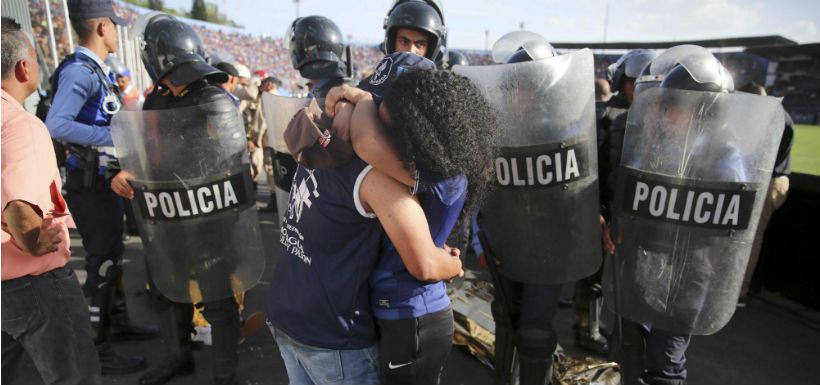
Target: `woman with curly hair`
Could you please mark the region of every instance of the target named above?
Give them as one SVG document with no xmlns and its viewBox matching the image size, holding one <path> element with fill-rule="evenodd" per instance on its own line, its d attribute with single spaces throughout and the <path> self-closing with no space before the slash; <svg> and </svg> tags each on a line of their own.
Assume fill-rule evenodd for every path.
<svg viewBox="0 0 820 385">
<path fill-rule="evenodd" d="M 467 78 L 448 72 L 401 67 L 400 63 L 425 59 L 406 53 L 386 56 L 392 66 L 378 66 L 391 74 L 378 71 L 362 85 L 365 90 L 344 86 L 331 91 L 326 102 L 326 110 L 334 111 L 337 103 L 343 99 L 355 105 L 350 121 L 350 137 L 357 155 L 375 168 L 362 181 L 360 195 L 366 211 L 375 213 L 385 230 L 378 262 L 370 278 L 371 307 L 380 332 L 379 372 L 383 384 L 437 384 L 445 361 L 451 348 L 454 329 L 452 312 L 442 276 L 461 275 L 459 251 L 444 244 L 457 222 L 469 220 L 469 214 L 487 192 L 497 132 L 494 112 L 477 88 Z M 396 229 L 393 223 L 407 219 L 384 217 L 378 203 L 385 189 L 404 195 L 407 205 L 415 205 L 422 210 L 435 245 L 451 252 L 452 266 L 438 263 L 430 256 L 413 252 L 416 241 Z M 379 87 L 388 78 L 393 78 L 388 86 Z M 415 228 L 424 228 L 420 222 Z"/>
</svg>

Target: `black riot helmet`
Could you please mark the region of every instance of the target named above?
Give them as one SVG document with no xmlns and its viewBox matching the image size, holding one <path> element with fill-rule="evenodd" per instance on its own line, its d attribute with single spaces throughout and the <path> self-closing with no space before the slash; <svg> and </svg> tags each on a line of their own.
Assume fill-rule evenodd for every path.
<svg viewBox="0 0 820 385">
<path fill-rule="evenodd" d="M 167 76 L 170 83 L 176 85 L 186 85 L 198 79 L 207 78 L 219 83 L 226 83 L 228 77 L 225 73 L 209 65 L 205 59 L 205 47 L 201 39 L 191 26 L 170 15 L 159 12 L 151 12 L 140 17 L 134 25 L 131 36 L 141 40 L 141 58 L 151 79 L 157 83 Z"/>
<path fill-rule="evenodd" d="M 447 68 L 452 69 L 452 67 L 456 65 L 460 65 L 465 66 L 470 64 L 467 56 L 463 53 L 457 50 L 447 50 Z"/>
<path fill-rule="evenodd" d="M 320 79 L 346 76 L 347 67 L 343 59 L 345 46 L 342 33 L 338 26 L 330 19 L 322 16 L 308 16 L 295 19 L 285 36 L 285 41 L 288 45 L 293 67 L 299 71 L 302 77 L 309 79 Z"/>
<path fill-rule="evenodd" d="M 643 70 L 657 55 L 654 51 L 646 49 L 636 49 L 628 52 L 622 56 L 614 63 L 607 68 L 607 76 L 610 86 L 613 91 L 620 91 L 625 78 L 637 79 Z"/>
<path fill-rule="evenodd" d="M 435 61 L 441 59 L 446 47 L 444 46 L 446 41 L 446 29 L 440 7 L 434 0 L 423 1 L 417 0 L 398 0 L 388 13 L 384 23 L 385 35 L 385 47 L 387 55 L 396 51 L 396 31 L 403 28 L 421 31 L 427 35 L 430 39 L 425 57 Z"/>
<path fill-rule="evenodd" d="M 734 83 L 731 75 L 719 61 L 711 54 L 710 55 L 685 58 L 666 73 L 663 80 L 660 85 L 660 88 L 669 88 L 694 91 L 719 92 L 730 92 L 734 91 Z"/>
</svg>

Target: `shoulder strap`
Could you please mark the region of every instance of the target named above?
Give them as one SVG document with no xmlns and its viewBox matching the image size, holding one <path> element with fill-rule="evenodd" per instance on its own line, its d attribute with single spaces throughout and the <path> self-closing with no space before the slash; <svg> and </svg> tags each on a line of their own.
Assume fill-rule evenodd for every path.
<svg viewBox="0 0 820 385">
<path fill-rule="evenodd" d="M 59 74 L 69 65 L 75 63 L 81 65 L 87 69 L 92 73 L 96 74 L 103 85 L 109 86 L 109 81 L 106 80 L 106 77 L 101 68 L 94 63 L 94 62 L 82 55 L 77 55 L 75 52 L 65 57 L 60 63 L 52 76 L 51 83 L 52 91 L 51 96 L 56 95 L 57 90 L 59 83 Z"/>
</svg>

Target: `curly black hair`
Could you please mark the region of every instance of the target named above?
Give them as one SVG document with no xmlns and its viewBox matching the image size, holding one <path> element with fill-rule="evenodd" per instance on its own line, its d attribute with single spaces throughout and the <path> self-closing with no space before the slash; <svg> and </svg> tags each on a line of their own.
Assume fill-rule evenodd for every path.
<svg viewBox="0 0 820 385">
<path fill-rule="evenodd" d="M 470 213 L 472 209 L 481 203 L 488 192 L 493 171 L 492 162 L 495 157 L 499 135 L 496 112 L 473 83 L 467 78 L 448 71 L 434 71 L 413 69 L 403 73 L 394 81 L 385 95 L 383 101 L 392 122 L 386 131 L 393 145 L 409 169 L 421 171 L 422 183 L 432 178 L 451 178 L 460 175 L 466 176 L 468 183 L 468 195 L 463 214 Z"/>
</svg>

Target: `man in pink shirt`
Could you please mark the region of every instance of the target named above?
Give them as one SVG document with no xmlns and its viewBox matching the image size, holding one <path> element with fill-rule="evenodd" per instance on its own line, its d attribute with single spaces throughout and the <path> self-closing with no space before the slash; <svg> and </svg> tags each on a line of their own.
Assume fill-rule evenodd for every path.
<svg viewBox="0 0 820 385">
<path fill-rule="evenodd" d="M 26 354 L 30 356 L 45 384 L 100 384 L 100 367 L 94 343 L 86 302 L 78 280 L 73 271 L 65 266 L 70 256 L 68 225 L 73 224 L 60 191 L 62 187 L 50 136 L 45 125 L 32 114 L 26 112 L 22 105 L 25 98 L 35 91 L 39 83 L 39 69 L 34 48 L 17 23 L 10 19 L 2 17 L 2 139 L 2 252 L 2 298 L 2 370 L 5 382 L 13 382 L 20 374 L 15 371 L 20 358 Z"/>
</svg>

